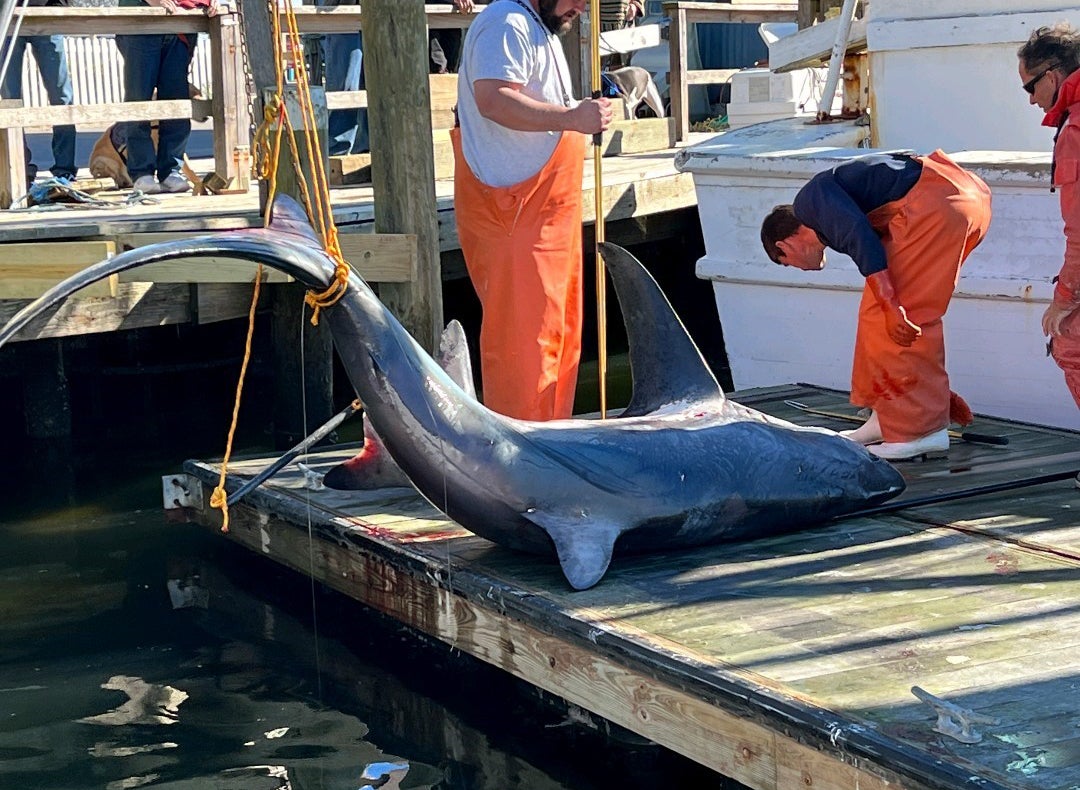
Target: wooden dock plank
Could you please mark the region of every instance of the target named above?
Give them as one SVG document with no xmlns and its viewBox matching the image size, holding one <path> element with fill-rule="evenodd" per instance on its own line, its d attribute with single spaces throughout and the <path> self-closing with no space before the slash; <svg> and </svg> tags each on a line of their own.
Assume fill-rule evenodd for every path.
<svg viewBox="0 0 1080 790">
<path fill-rule="evenodd" d="M 1072 481 L 1026 489 L 1023 496 L 984 498 L 829 524 L 768 539 L 645 556 L 618 556 L 602 583 L 587 591 L 570 591 L 553 559 L 512 552 L 471 535 L 404 488 L 381 492 L 307 491 L 303 475 L 289 469 L 234 510 L 233 538 L 505 670 L 756 788 L 825 787 L 968 787 L 974 775 L 980 786 L 1064 790 L 1080 784 L 1080 717 L 1074 704 L 1080 636 L 1080 567 L 1053 543 L 1058 527 L 1067 541 L 1073 539 Z M 995 464 L 1037 459 L 1075 446 L 1077 435 L 988 420 L 981 429 L 1010 432 L 1010 447 L 991 456 Z M 934 731 L 935 713 L 910 692 L 914 684 L 963 707 L 1000 719 L 997 725 L 979 724 L 980 744 L 963 744 Z M 813 388 L 779 388 L 755 401 L 756 408 L 781 412 L 783 397 L 819 395 Z M 329 448 L 306 458 L 306 465 L 322 471 L 355 453 L 354 445 Z M 946 463 L 913 465 L 909 477 L 971 463 L 969 452 Z M 934 490 L 971 484 L 967 475 L 934 477 Z M 230 487 L 260 468 L 261 458 L 234 467 Z M 206 486 L 217 477 L 213 465 L 188 464 Z M 1037 521 L 1039 546 L 1020 545 Z M 314 544 L 308 546 L 307 516 L 312 513 Z M 217 515 L 201 513 L 198 519 L 213 525 Z"/>
<path fill-rule="evenodd" d="M 59 282 L 81 271 L 92 264 L 111 257 L 116 253 L 116 245 L 110 241 L 78 241 L 74 242 L 60 242 L 44 246 L 33 243 L 3 244 L 0 265 L 0 300 L 36 298 Z M 118 277 L 114 275 L 81 291 L 76 295 L 82 299 L 98 296 L 116 296 Z"/>
<path fill-rule="evenodd" d="M 341 539 L 351 534 L 334 531 L 336 537 L 318 544 L 310 555 L 307 535 L 271 511 L 238 506 L 231 509 L 230 537 L 255 551 L 274 557 L 397 619 L 410 624 L 550 692 L 574 701 L 753 788 L 781 789 L 780 776 L 807 776 L 819 787 L 875 789 L 898 786 L 873 773 L 827 759 L 815 749 L 792 738 L 780 736 L 744 715 L 736 715 L 677 686 L 623 665 L 548 630 L 505 615 L 507 589 L 482 576 L 473 594 L 464 596 L 443 586 L 472 573 L 460 565 L 457 544 L 445 547 L 408 542 L 396 544 L 413 567 L 396 566 L 377 555 L 340 550 Z M 312 527 L 322 537 L 327 538 L 325 522 Z M 473 556 L 479 538 L 470 538 Z"/>
</svg>

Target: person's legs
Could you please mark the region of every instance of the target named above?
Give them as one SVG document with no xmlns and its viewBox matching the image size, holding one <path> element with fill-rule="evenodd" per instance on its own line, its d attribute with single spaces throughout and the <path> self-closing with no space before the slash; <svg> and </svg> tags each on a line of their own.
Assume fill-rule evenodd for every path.
<svg viewBox="0 0 1080 790">
<path fill-rule="evenodd" d="M 11 54 L 7 72 L 5 73 L 3 82 L 0 86 L 0 97 L 7 99 L 22 99 L 22 77 L 24 57 L 27 39 L 20 36 Z M 30 149 L 27 145 L 24 149 L 27 182 L 31 185 L 36 177 L 37 167 L 32 161 L 32 157 Z"/>
<path fill-rule="evenodd" d="M 167 35 L 163 37 L 160 54 L 160 71 L 157 82 L 157 99 L 162 100 L 189 99 L 189 87 L 188 72 L 194 51 L 195 37 L 193 33 L 188 42 L 176 35 Z M 159 181 L 163 182 L 171 175 L 180 173 L 182 161 L 190 135 L 191 123 L 189 118 L 164 119 L 159 122 L 156 171 Z"/>
<path fill-rule="evenodd" d="M 431 31 L 431 39 L 430 43 L 431 59 L 429 65 L 431 73 L 456 73 L 459 65 L 462 40 L 462 31 L 458 29 L 438 29 Z M 441 53 L 443 63 L 436 60 L 436 53 Z"/>
<path fill-rule="evenodd" d="M 53 36 L 34 36 L 27 39 L 33 51 L 51 105 L 71 105 L 73 101 L 73 91 L 64 49 L 64 37 L 59 35 Z M 77 168 L 75 163 L 76 129 L 75 125 L 59 125 L 53 127 L 52 142 L 52 149 L 54 161 L 51 172 L 54 177 L 74 179 L 77 173 Z"/>
<path fill-rule="evenodd" d="M 126 101 L 147 101 L 152 98 L 161 66 L 161 54 L 164 35 L 116 35 L 116 44 L 124 59 L 123 77 Z M 150 132 L 150 121 L 132 121 L 125 123 L 125 133 L 127 144 L 127 168 L 133 182 L 144 176 L 154 176 L 157 156 Z"/>
<path fill-rule="evenodd" d="M 363 73 L 362 37 L 360 33 L 328 35 L 324 40 L 325 66 L 326 73 L 325 86 L 327 91 L 346 91 L 359 90 L 364 86 Z M 331 110 L 328 121 L 329 155 L 340 155 L 368 150 L 367 118 L 365 109 L 355 110 Z"/>
</svg>

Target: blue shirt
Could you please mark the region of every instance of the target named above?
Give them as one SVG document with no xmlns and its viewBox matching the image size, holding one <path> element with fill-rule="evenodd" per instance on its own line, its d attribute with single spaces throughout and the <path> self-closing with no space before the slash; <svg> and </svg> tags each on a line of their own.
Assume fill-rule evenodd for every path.
<svg viewBox="0 0 1080 790">
<path fill-rule="evenodd" d="M 827 246 L 852 258 L 863 275 L 867 277 L 887 268 L 886 254 L 878 234 L 869 222 L 867 215 L 875 209 L 905 196 L 920 178 L 923 164 L 907 154 L 874 154 L 844 162 L 813 177 L 798 193 L 793 202 L 794 215 L 800 222 L 814 230 Z"/>
</svg>

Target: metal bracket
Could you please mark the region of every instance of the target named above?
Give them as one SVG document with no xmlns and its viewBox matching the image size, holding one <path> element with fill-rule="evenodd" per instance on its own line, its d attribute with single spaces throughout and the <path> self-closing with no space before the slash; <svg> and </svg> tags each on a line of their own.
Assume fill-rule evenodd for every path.
<svg viewBox="0 0 1080 790">
<path fill-rule="evenodd" d="M 185 473 L 162 476 L 163 506 L 165 510 L 188 508 L 199 510 L 203 509 L 203 490 L 201 481 L 194 477 Z"/>
<path fill-rule="evenodd" d="M 929 705 L 937 713 L 938 718 L 932 729 L 936 732 L 946 735 L 966 744 L 981 743 L 982 735 L 973 729 L 973 724 L 978 723 L 993 725 L 1001 724 L 999 718 L 976 713 L 969 709 L 964 708 L 935 696 L 917 686 L 913 686 L 910 691 L 918 698 Z"/>
</svg>

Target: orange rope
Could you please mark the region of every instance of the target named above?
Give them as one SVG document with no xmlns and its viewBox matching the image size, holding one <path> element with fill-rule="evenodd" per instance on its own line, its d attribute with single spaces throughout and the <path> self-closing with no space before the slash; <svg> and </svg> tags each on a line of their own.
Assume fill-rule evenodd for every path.
<svg viewBox="0 0 1080 790">
<path fill-rule="evenodd" d="M 249 322 L 240 374 L 238 380 L 231 422 L 228 433 L 226 449 L 217 486 L 211 494 L 210 506 L 221 509 L 223 520 L 221 531 L 228 532 L 229 518 L 226 492 L 224 486 L 237 422 L 243 387 L 250 358 L 255 321 L 256 310 L 260 293 L 263 268 L 261 263 L 257 269 L 251 305 L 249 309 Z"/>
<path fill-rule="evenodd" d="M 283 35 L 277 0 L 268 0 L 271 22 L 277 90 L 264 107 L 263 119 L 254 136 L 253 151 L 259 176 L 269 183 L 263 226 L 270 225 L 270 214 L 277 191 L 277 175 L 280 159 L 282 136 L 286 132 L 301 200 L 309 220 L 322 240 L 324 249 L 335 262 L 334 280 L 321 294 L 307 291 L 304 302 L 312 308 L 311 324 L 318 325 L 319 311 L 338 302 L 347 290 L 350 267 L 343 257 L 330 203 L 329 184 L 321 153 L 314 108 L 310 95 L 310 86 L 297 22 L 291 0 L 285 0 L 283 13 L 288 29 L 285 38 L 292 53 L 297 82 L 296 91 L 302 117 L 305 154 L 312 164 L 315 189 L 311 190 L 300 165 L 301 160 L 297 137 L 284 101 L 285 81 Z M 223 511 L 222 531 L 227 533 L 229 519 L 226 493 L 224 488 L 238 417 L 244 381 L 250 358 L 262 269 L 260 264 L 255 284 L 244 353 L 218 486 L 211 495 L 210 505 Z"/>
</svg>

